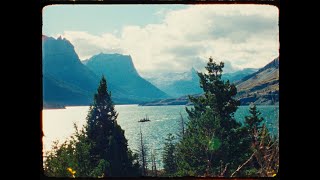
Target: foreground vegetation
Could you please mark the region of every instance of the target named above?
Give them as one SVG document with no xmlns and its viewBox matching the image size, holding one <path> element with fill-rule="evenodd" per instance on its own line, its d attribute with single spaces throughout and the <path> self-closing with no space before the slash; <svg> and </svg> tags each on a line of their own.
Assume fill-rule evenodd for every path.
<svg viewBox="0 0 320 180">
<path fill-rule="evenodd" d="M 87 124 L 80 130 L 75 126 L 76 133 L 68 140 L 61 145 L 55 144 L 52 151 L 47 154 L 44 168 L 46 175 L 51 176 L 63 177 L 70 176 L 86 177 L 90 176 L 94 177 L 115 176 L 135 176 L 139 175 L 139 167 L 137 156 L 128 147 L 127 140 L 124 135 L 124 132 L 118 124 L 116 120 L 118 115 L 114 108 L 111 98 L 111 94 L 107 90 L 106 78 L 102 77 L 97 92 L 94 96 L 93 104 L 90 107 L 87 117 Z"/>
<path fill-rule="evenodd" d="M 234 117 L 235 112 L 240 104 L 238 100 L 233 99 L 237 93 L 235 85 L 221 79 L 224 63 L 217 64 L 211 57 L 206 67 L 207 73 L 198 73 L 200 80 L 200 86 L 204 92 L 203 96 L 189 98 L 194 105 L 191 109 L 186 108 L 189 120 L 186 124 L 181 117 L 181 131 L 175 136 L 169 133 L 165 143 L 162 156 L 164 166 L 162 171 L 157 170 L 157 166 L 155 158 L 155 152 L 146 147 L 141 130 L 139 134 L 140 140 L 138 153 L 133 153 L 129 148 L 123 131 L 116 121 L 118 115 L 114 108 L 110 92 L 108 92 L 106 80 L 103 76 L 88 113 L 86 125 L 79 130 L 75 125 L 75 134 L 62 144 L 55 143 L 52 149 L 46 156 L 44 167 L 45 174 L 49 176 L 66 177 L 77 177 L 142 176 L 210 176 L 219 177 L 252 176 L 256 177 L 275 176 L 279 167 L 279 149 L 278 138 L 270 134 L 254 103 L 250 107 L 250 115 L 245 118 L 244 124 L 237 122 Z M 151 169 L 148 169 L 147 158 L 151 157 Z"/>
</svg>

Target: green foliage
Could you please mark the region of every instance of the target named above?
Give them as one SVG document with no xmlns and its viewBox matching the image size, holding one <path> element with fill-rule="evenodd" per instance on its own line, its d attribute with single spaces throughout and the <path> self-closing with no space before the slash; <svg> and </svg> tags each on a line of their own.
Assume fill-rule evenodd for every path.
<svg viewBox="0 0 320 180">
<path fill-rule="evenodd" d="M 55 141 L 52 147 L 52 151 L 51 151 L 46 154 L 46 158 L 44 166 L 44 171 L 45 175 L 49 176 L 62 177 L 71 177 L 67 170 L 67 168 L 74 164 L 74 160 L 70 154 L 72 154 L 72 149 L 70 145 L 69 146 L 67 142 L 65 142 L 59 146 L 58 142 L 56 141 Z"/>
<path fill-rule="evenodd" d="M 73 167 L 78 171 L 77 176 L 82 177 L 90 176 L 92 172 L 91 172 L 94 168 L 90 163 L 89 158 L 90 160 L 90 156 L 89 151 L 92 145 L 91 144 L 88 140 L 86 135 L 85 133 L 85 129 L 83 128 L 80 130 L 78 130 L 78 128 L 75 123 L 74 125 L 75 131 L 75 135 L 71 137 L 72 142 L 75 144 L 74 149 L 74 155 L 77 160 L 77 162 Z M 103 174 L 102 173 L 100 170 L 99 175 Z"/>
<path fill-rule="evenodd" d="M 234 84 L 230 84 L 228 80 L 226 82 L 221 79 L 222 74 L 224 65 L 221 61 L 219 65 L 215 61 L 214 63 L 212 58 L 209 58 L 209 62 L 207 64 L 206 69 L 208 72 L 207 74 L 203 73 L 198 73 L 200 80 L 200 87 L 204 90 L 205 94 L 204 96 L 196 98 L 190 97 L 190 101 L 194 103 L 194 108 L 190 110 L 186 109 L 188 113 L 191 118 L 198 117 L 205 111 L 205 107 L 209 106 L 212 109 L 219 115 L 224 118 L 232 118 L 237 108 L 240 104 L 240 100 L 235 100 L 234 98 L 237 93 L 237 90 Z"/>
<path fill-rule="evenodd" d="M 141 167 L 141 165 L 139 163 L 139 156 L 138 154 L 133 152 L 129 149 L 128 150 L 128 156 L 129 162 L 132 162 L 132 167 L 130 171 L 129 172 L 130 176 L 140 176 L 141 174 L 139 170 Z"/>
<path fill-rule="evenodd" d="M 166 177 L 167 176 L 173 176 L 175 172 L 176 174 L 177 168 L 177 163 L 175 151 L 175 146 L 173 140 L 174 142 L 175 138 L 170 132 L 167 136 L 165 144 L 164 143 L 164 148 L 162 156 L 163 156 L 164 169 Z"/>
<path fill-rule="evenodd" d="M 257 169 L 253 167 L 254 168 L 251 168 L 244 170 L 244 175 L 247 177 L 254 176 L 252 177 L 257 177 L 258 175 L 258 169 Z"/>
<path fill-rule="evenodd" d="M 103 177 L 105 172 L 105 169 L 111 165 L 106 161 L 104 159 L 100 159 L 98 164 L 91 172 L 89 176 L 96 177 Z"/>
<path fill-rule="evenodd" d="M 133 172 L 137 171 L 136 167 L 132 161 L 134 156 L 130 154 L 132 152 L 128 150 L 127 140 L 124 135 L 124 130 L 118 125 L 116 121 L 118 114 L 115 110 L 111 97 L 111 93 L 108 92 L 107 87 L 106 79 L 102 76 L 97 92 L 94 96 L 94 100 L 92 105 L 90 107 L 89 112 L 87 118 L 87 130 L 88 140 L 92 143 L 92 147 L 90 150 L 90 163 L 96 167 L 99 165 L 101 159 L 105 160 L 105 162 L 108 162 L 109 166 L 105 166 L 104 173 L 105 176 L 126 176 L 137 175 Z"/>
<path fill-rule="evenodd" d="M 47 176 L 62 177 L 72 177 L 72 173 L 68 172 L 68 168 L 73 169 L 76 173 L 75 175 L 78 177 L 92 176 L 92 170 L 95 168 L 90 165 L 90 161 L 89 150 L 91 146 L 89 142 L 87 141 L 86 136 L 83 128 L 79 131 L 76 125 L 74 125 L 76 132 L 67 140 L 61 144 L 56 141 L 52 146 L 52 150 L 47 153 L 45 162 L 44 167 L 44 171 Z M 96 169 L 95 173 L 101 175 L 104 171 L 97 171 Z"/>
<path fill-rule="evenodd" d="M 250 112 L 250 115 L 245 117 L 245 126 L 249 132 L 249 136 L 251 140 L 251 152 L 255 154 L 253 159 L 245 169 L 244 167 L 244 173 L 249 176 L 263 176 L 261 177 L 270 176 L 274 176 L 278 172 L 279 160 L 279 146 L 278 141 L 276 137 L 272 137 L 268 129 L 267 128 L 265 123 L 262 123 L 263 119 L 262 117 L 259 117 L 261 114 L 257 109 L 255 105 L 251 104 L 249 112 Z"/>
<path fill-rule="evenodd" d="M 218 138 L 214 137 L 209 141 L 209 150 L 215 151 L 219 149 L 221 145 L 221 142 Z"/>
<path fill-rule="evenodd" d="M 111 93 L 108 93 L 106 80 L 102 76 L 97 92 L 94 96 L 93 104 L 90 107 L 87 117 L 87 124 L 79 131 L 76 125 L 75 127 L 76 133 L 68 140 L 62 144 L 55 143 L 52 150 L 48 154 L 44 165 L 46 175 L 60 177 L 83 177 L 126 176 L 139 176 L 139 164 L 137 160 L 137 155 L 128 149 L 127 140 L 124 135 L 124 132 L 118 124 L 116 120 L 118 115 L 114 108 L 111 98 Z"/>
<path fill-rule="evenodd" d="M 240 102 L 234 98 L 237 93 L 236 87 L 228 81 L 222 81 L 221 76 L 223 71 L 224 63 L 222 62 L 218 64 L 214 62 L 210 57 L 206 67 L 207 73 L 198 73 L 200 80 L 200 86 L 204 91 L 204 95 L 199 97 L 188 97 L 194 106 L 190 109 L 186 108 L 190 120 L 187 125 L 186 131 L 180 142 L 176 144 L 177 154 L 177 170 L 176 174 L 180 176 L 188 175 L 203 176 L 228 176 L 237 168 L 240 163 L 244 161 L 250 156 L 249 151 L 249 146 L 250 140 L 248 137 L 248 131 L 238 122 L 234 119 L 234 114 L 240 104 Z"/>
<path fill-rule="evenodd" d="M 246 116 L 245 118 L 245 122 L 248 128 L 252 131 L 257 130 L 261 128 L 261 122 L 264 120 L 263 117 L 259 117 L 261 114 L 262 113 L 258 111 L 255 104 L 251 104 L 250 107 L 249 111 L 251 115 L 250 116 Z"/>
</svg>

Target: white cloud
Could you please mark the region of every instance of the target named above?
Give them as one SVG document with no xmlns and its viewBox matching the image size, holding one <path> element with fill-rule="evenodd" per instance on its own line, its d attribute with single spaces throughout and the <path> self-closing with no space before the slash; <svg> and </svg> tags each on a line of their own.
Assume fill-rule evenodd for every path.
<svg viewBox="0 0 320 180">
<path fill-rule="evenodd" d="M 123 53 L 123 51 L 120 47 L 120 44 L 121 40 L 113 35 L 108 33 L 104 34 L 100 36 L 93 35 L 87 32 L 77 31 L 65 31 L 62 35 L 60 34 L 56 36 L 62 36 L 69 40 L 74 46 L 77 53 L 82 60 L 89 58 L 93 55 L 94 55 L 101 52 L 112 53 Z"/>
<path fill-rule="evenodd" d="M 66 31 L 61 35 L 68 39 L 74 46 L 80 58 L 85 59 L 93 55 L 101 52 L 130 54 L 132 56 L 135 66 L 140 73 L 146 75 L 155 72 L 161 72 L 184 71 L 189 70 L 192 66 L 200 70 L 210 56 L 222 61 L 227 61 L 231 63 L 233 67 L 237 69 L 249 67 L 262 67 L 274 58 L 278 56 L 279 43 L 278 20 L 278 10 L 276 7 L 264 5 L 191 5 L 185 9 L 157 12 L 164 18 L 161 24 L 150 24 L 146 26 L 127 26 L 117 32 L 117 35 L 112 33 L 107 33 L 97 36 L 86 32 Z"/>
</svg>

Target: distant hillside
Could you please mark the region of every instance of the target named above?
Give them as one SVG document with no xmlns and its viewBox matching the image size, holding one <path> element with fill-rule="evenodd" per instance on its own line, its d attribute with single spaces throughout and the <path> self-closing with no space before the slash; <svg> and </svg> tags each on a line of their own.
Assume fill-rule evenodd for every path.
<svg viewBox="0 0 320 180">
<path fill-rule="evenodd" d="M 177 105 L 191 105 L 193 104 L 189 101 L 188 96 L 183 96 L 178 98 L 174 98 L 162 99 L 162 100 L 147 102 L 138 104 L 141 106 L 160 106 Z M 191 95 L 194 97 L 202 96 L 200 95 L 202 94 L 199 94 L 195 95 Z"/>
<path fill-rule="evenodd" d="M 238 94 L 236 98 L 240 99 L 241 105 L 247 105 L 253 102 L 258 105 L 267 105 L 278 104 L 279 100 L 279 59 L 277 58 L 262 68 L 258 70 L 254 69 L 244 69 L 244 71 L 237 72 L 233 73 L 225 74 L 223 79 L 231 78 L 230 82 L 234 81 L 238 90 Z M 190 105 L 190 103 L 187 96 L 182 96 L 177 98 L 164 99 L 159 101 L 155 101 L 146 103 L 139 104 L 144 106 L 175 105 Z M 253 73 L 243 77 L 239 81 L 238 78 L 251 71 Z M 198 96 L 201 94 L 195 94 L 192 96 Z"/>
<path fill-rule="evenodd" d="M 158 88 L 175 98 L 179 98 L 183 96 L 195 94 L 203 93 L 203 90 L 200 88 L 199 83 L 199 76 L 197 75 L 197 71 L 193 68 L 189 70 L 189 71 L 181 73 L 173 73 L 175 72 L 170 73 L 162 74 L 155 77 L 149 77 L 148 80 L 158 87 Z M 222 79 L 227 80 L 227 78 L 230 82 L 234 82 L 239 80 L 246 76 L 251 74 L 257 71 L 257 69 L 251 68 L 247 68 L 242 70 L 231 73 L 226 73 L 222 75 Z"/>
<path fill-rule="evenodd" d="M 179 97 L 187 95 L 202 93 L 203 92 L 201 88 L 199 86 L 199 78 L 195 69 L 193 67 L 190 71 L 182 73 L 173 73 L 175 72 L 160 75 L 160 76 L 152 78 L 149 78 L 149 80 L 163 91 L 173 97 Z"/>
<path fill-rule="evenodd" d="M 277 104 L 279 100 L 279 58 L 277 58 L 256 72 L 252 74 L 245 77 L 236 83 L 238 90 L 238 96 L 237 98 L 241 99 L 241 104 L 249 104 L 250 102 L 254 102 L 257 104 L 265 104 L 267 105 L 276 103 Z"/>
<path fill-rule="evenodd" d="M 240 80 L 249 75 L 254 73 L 258 71 L 258 69 L 252 68 L 246 68 L 242 70 L 241 70 L 231 73 L 226 73 L 222 75 L 222 79 L 225 80 L 229 80 L 231 82 L 235 82 Z"/>
<path fill-rule="evenodd" d="M 158 99 L 166 98 L 170 97 L 168 95 L 140 76 L 136 70 L 132 61 L 131 56 L 124 55 L 118 54 L 105 54 L 101 53 L 94 56 L 89 59 L 84 64 L 98 76 L 105 75 L 108 82 L 113 85 L 125 90 L 126 92 L 126 97 L 132 99 L 136 100 L 137 102 L 150 101 Z"/>
<path fill-rule="evenodd" d="M 78 87 L 68 83 L 64 81 L 59 80 L 55 78 L 51 75 L 47 73 L 43 76 L 43 84 L 44 90 L 43 92 L 45 107 L 48 106 L 55 107 L 53 106 L 78 105 L 86 105 L 90 102 L 92 98 L 88 92 Z"/>
</svg>

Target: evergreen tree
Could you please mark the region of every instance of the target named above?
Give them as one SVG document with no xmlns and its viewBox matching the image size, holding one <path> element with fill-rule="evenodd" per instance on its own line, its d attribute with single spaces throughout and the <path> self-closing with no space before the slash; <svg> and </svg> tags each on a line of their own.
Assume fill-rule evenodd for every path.
<svg viewBox="0 0 320 180">
<path fill-rule="evenodd" d="M 73 149 L 75 160 L 76 158 L 76 163 L 72 166 L 71 167 L 75 169 L 77 173 L 76 175 L 79 177 L 96 176 L 94 177 L 100 176 L 103 174 L 103 170 L 99 167 L 95 167 L 90 164 L 90 154 L 89 152 L 91 147 L 91 143 L 89 142 L 85 132 L 85 128 L 80 129 L 79 131 L 77 126 L 74 122 L 75 135 L 71 136 L 71 141 L 74 146 L 73 145 L 74 151 Z"/>
<path fill-rule="evenodd" d="M 175 147 L 174 142 L 173 142 L 175 138 L 170 132 L 165 140 L 167 140 L 166 141 L 164 145 L 164 148 L 162 156 L 163 156 L 164 170 L 166 175 L 168 176 L 172 176 L 176 173 L 177 169 L 177 164 L 176 160 Z"/>
<path fill-rule="evenodd" d="M 259 131 L 262 127 L 261 122 L 264 120 L 263 117 L 259 117 L 261 114 L 262 113 L 258 111 L 255 104 L 250 104 L 250 108 L 249 111 L 251 115 L 245 117 L 245 124 L 247 127 L 253 143 L 256 143 L 257 141 L 257 139 L 255 138 L 259 137 L 254 134 L 259 134 Z"/>
<path fill-rule="evenodd" d="M 258 111 L 255 104 L 251 104 L 249 109 L 250 115 L 245 117 L 245 125 L 248 130 L 251 141 L 251 152 L 253 153 L 253 157 L 248 166 L 248 167 L 244 168 L 247 175 L 252 176 L 259 176 L 263 177 L 268 176 L 272 176 L 277 173 L 278 169 L 279 161 L 279 146 L 277 137 L 272 137 L 265 123 L 262 123 L 264 119 L 260 116 L 262 112 Z"/>
<path fill-rule="evenodd" d="M 106 80 L 102 76 L 97 92 L 94 96 L 93 104 L 90 107 L 87 117 L 87 124 L 79 131 L 76 125 L 75 126 L 76 133 L 62 144 L 55 143 L 51 151 L 47 154 L 47 158 L 45 162 L 44 169 L 45 174 L 49 176 L 64 177 L 81 177 L 126 176 L 139 176 L 139 166 L 137 154 L 133 154 L 131 150 L 127 148 L 127 140 L 124 135 L 124 132 L 118 124 L 116 120 L 118 115 L 114 108 L 111 98 L 111 93 L 108 93 Z"/>
<path fill-rule="evenodd" d="M 124 129 L 123 131 L 116 121 L 118 114 L 115 110 L 111 97 L 111 91 L 110 94 L 107 90 L 107 85 L 106 80 L 104 76 L 102 76 L 97 92 L 94 96 L 94 100 L 92 105 L 90 107 L 89 112 L 87 118 L 87 125 L 86 129 L 88 139 L 92 144 L 90 151 L 90 160 L 92 165 L 96 166 L 101 165 L 101 160 L 104 160 L 104 164 L 103 167 L 105 167 L 104 176 L 128 176 L 133 175 L 135 171 L 133 163 L 131 158 L 134 157 L 128 149 L 127 140 L 124 135 Z"/>
<path fill-rule="evenodd" d="M 251 102 L 249 111 L 251 115 L 245 117 L 245 121 L 248 126 L 250 129 L 255 128 L 260 129 L 262 127 L 261 124 L 261 123 L 264 119 L 263 117 L 259 117 L 261 114 L 261 112 L 257 110 L 256 104 L 252 103 Z"/>
<path fill-rule="evenodd" d="M 215 63 L 211 57 L 206 67 L 207 73 L 198 73 L 200 80 L 200 87 L 204 90 L 204 95 L 199 97 L 193 97 L 189 96 L 190 101 L 194 104 L 192 109 L 185 108 L 188 114 L 189 121 L 183 138 L 177 145 L 178 171 L 177 175 L 211 176 L 229 176 L 231 172 L 237 168 L 237 165 L 246 160 L 249 155 L 248 141 L 246 129 L 241 126 L 241 124 L 234 119 L 234 114 L 240 104 L 240 102 L 234 98 L 237 93 L 236 87 L 228 81 L 222 81 L 221 76 L 223 71 L 224 63 L 222 62 L 219 64 Z"/>
</svg>

